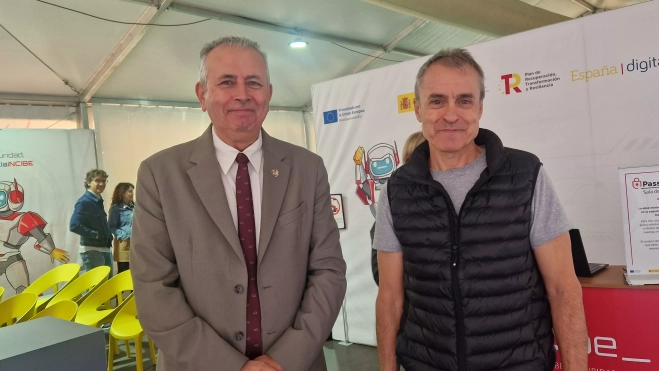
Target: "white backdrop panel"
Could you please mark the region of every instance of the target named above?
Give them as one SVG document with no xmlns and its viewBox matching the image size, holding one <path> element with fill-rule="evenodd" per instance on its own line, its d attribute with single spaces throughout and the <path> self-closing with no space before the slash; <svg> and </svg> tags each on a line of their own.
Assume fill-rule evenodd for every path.
<svg viewBox="0 0 659 371">
<path fill-rule="evenodd" d="M 95 167 L 96 163 L 93 135 L 91 130 L 61 130 L 15 129 L 0 131 L 0 182 L 17 182 L 24 190 L 24 204 L 18 213 L 35 212 L 48 223 L 43 230 L 52 236 L 55 247 L 67 251 L 72 263 L 79 263 L 79 237 L 69 231 L 69 224 L 76 200 L 85 192 L 83 182 L 87 171 Z M 34 248 L 36 240 L 30 237 L 20 248 L 20 252 L 26 263 L 29 274 L 30 283 L 49 270 L 59 265 L 58 261 L 51 262 L 50 256 Z M 9 283 L 4 272 L 0 272 L 0 285 L 5 288 L 4 299 L 13 296 L 16 292 Z M 0 219 L 0 243 L 5 242 L 11 226 L 10 221 Z M 8 166 L 4 164 L 18 161 L 31 162 L 30 166 Z M 9 158 L 8 154 L 19 155 L 19 158 Z"/>
<path fill-rule="evenodd" d="M 468 47 L 486 74 L 486 96 L 481 126 L 493 130 L 502 138 L 504 145 L 533 152 L 542 160 L 572 224 L 581 230 L 589 260 L 624 265 L 624 249 L 617 167 L 659 164 L 656 152 L 659 147 L 659 107 L 656 103 L 655 91 L 659 80 L 659 45 L 654 40 L 658 30 L 659 2 L 649 2 L 539 29 Z M 407 136 L 420 128 L 413 112 L 398 113 L 399 95 L 412 93 L 416 73 L 426 57 L 393 66 L 346 77 L 316 85 L 312 88 L 317 149 L 327 164 L 332 193 L 343 193 L 347 228 L 341 232 L 341 242 L 348 265 L 348 289 L 344 310 L 334 328 L 334 337 L 366 344 L 375 345 L 374 300 L 378 292 L 370 273 L 370 238 L 368 232 L 374 219 L 356 195 L 354 152 L 361 145 L 366 151 L 379 143 L 397 143 L 399 150 Z M 511 88 L 506 95 L 504 75 L 519 74 L 518 92 Z M 341 108 L 360 107 L 347 116 L 341 116 Z M 338 120 L 332 124 L 334 109 Z M 344 333 L 344 316 L 348 331 Z M 532 82 L 547 80 L 539 85 Z"/>
</svg>

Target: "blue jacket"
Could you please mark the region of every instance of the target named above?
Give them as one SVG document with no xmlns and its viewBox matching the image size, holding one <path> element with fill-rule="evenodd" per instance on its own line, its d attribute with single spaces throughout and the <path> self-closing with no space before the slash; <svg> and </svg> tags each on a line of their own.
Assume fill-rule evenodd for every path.
<svg viewBox="0 0 659 371">
<path fill-rule="evenodd" d="M 108 222 L 111 233 L 119 240 L 127 240 L 131 238 L 132 228 L 132 221 L 134 204 L 127 205 L 123 203 L 111 205 L 109 212 L 109 218 Z"/>
<path fill-rule="evenodd" d="M 104 209 L 103 199 L 97 197 L 87 190 L 79 199 L 76 203 L 74 211 L 70 221 L 70 231 L 81 236 L 80 244 L 84 246 L 103 247 L 111 247 L 112 240 L 113 238 L 107 222 L 107 215 Z"/>
</svg>

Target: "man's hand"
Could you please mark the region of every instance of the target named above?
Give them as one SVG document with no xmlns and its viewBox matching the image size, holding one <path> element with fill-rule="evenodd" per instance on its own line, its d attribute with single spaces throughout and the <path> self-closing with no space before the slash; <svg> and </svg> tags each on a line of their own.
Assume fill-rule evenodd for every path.
<svg viewBox="0 0 659 371">
<path fill-rule="evenodd" d="M 262 362 L 266 364 L 277 371 L 284 371 L 282 367 L 270 356 L 266 354 L 256 358 L 255 360 L 258 361 Z"/>
<path fill-rule="evenodd" d="M 69 257 L 67 252 L 61 249 L 55 248 L 54 248 L 52 252 L 50 254 L 51 259 L 51 263 L 54 263 L 54 260 L 57 260 L 64 264 L 70 263 L 69 262 Z"/>
<path fill-rule="evenodd" d="M 278 369 L 273 368 L 268 365 L 264 362 L 256 360 L 251 360 L 246 362 L 243 366 L 240 371 L 278 371 Z"/>
</svg>

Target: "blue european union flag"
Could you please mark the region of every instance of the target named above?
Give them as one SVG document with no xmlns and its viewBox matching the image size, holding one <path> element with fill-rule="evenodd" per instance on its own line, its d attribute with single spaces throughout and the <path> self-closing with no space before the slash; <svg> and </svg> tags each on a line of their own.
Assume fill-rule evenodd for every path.
<svg viewBox="0 0 659 371">
<path fill-rule="evenodd" d="M 336 110 L 330 110 L 332 111 L 327 111 L 323 113 L 324 119 L 324 124 L 330 124 L 338 122 L 338 111 Z"/>
</svg>

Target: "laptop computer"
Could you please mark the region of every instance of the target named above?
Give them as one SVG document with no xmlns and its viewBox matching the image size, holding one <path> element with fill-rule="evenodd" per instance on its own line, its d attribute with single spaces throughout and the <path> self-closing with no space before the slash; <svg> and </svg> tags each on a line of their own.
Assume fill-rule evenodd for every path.
<svg viewBox="0 0 659 371">
<path fill-rule="evenodd" d="M 574 264 L 575 272 L 578 277 L 591 277 L 597 273 L 605 269 L 610 264 L 592 263 L 588 262 L 579 229 L 572 229 L 569 231 L 572 249 L 572 255 Z"/>
</svg>

